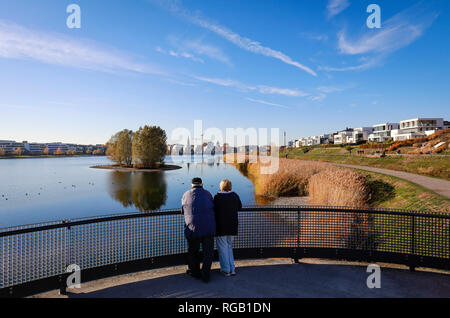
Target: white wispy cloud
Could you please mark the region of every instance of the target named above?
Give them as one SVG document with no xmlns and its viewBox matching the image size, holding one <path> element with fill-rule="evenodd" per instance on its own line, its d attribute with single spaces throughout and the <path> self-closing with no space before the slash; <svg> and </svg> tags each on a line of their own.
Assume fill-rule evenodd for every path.
<svg viewBox="0 0 450 318">
<path fill-rule="evenodd" d="M 262 45 L 261 43 L 240 35 L 234 32 L 226 27 L 219 24 L 211 22 L 197 14 L 192 14 L 187 10 L 178 5 L 178 3 L 173 1 L 153 1 L 168 9 L 172 12 L 184 18 L 188 21 L 198 26 L 208 30 L 218 35 L 237 46 L 252 53 L 258 54 L 277 59 L 287 64 L 298 68 L 314 76 L 318 76 L 316 72 L 310 68 L 294 60 L 282 52 L 270 48 Z"/>
<path fill-rule="evenodd" d="M 320 34 L 311 32 L 300 32 L 299 35 L 303 38 L 311 40 L 320 41 L 326 41 L 329 39 L 328 35 L 324 34 Z"/>
<path fill-rule="evenodd" d="M 382 60 L 385 56 L 386 55 L 379 55 L 381 56 L 377 56 L 373 57 L 362 63 L 357 65 L 341 67 L 320 66 L 317 68 L 320 70 L 339 72 L 350 71 L 360 71 L 372 68 L 373 67 L 378 66 Z"/>
<path fill-rule="evenodd" d="M 327 96 L 327 95 L 322 93 L 320 94 L 314 96 L 314 95 L 308 97 L 309 100 L 314 101 L 320 102 L 324 100 Z"/>
<path fill-rule="evenodd" d="M 335 92 L 343 91 L 344 89 L 340 87 L 328 86 L 320 86 L 322 87 L 318 87 L 317 90 L 323 93 L 327 93 L 327 94 Z"/>
<path fill-rule="evenodd" d="M 317 91 L 328 94 L 332 93 L 341 92 L 348 89 L 354 88 L 357 85 L 354 83 L 347 83 L 349 84 L 344 84 L 329 86 L 321 86 L 317 87 Z"/>
<path fill-rule="evenodd" d="M 156 46 L 156 51 L 160 53 L 169 55 L 175 57 L 179 58 L 179 57 L 188 59 L 192 60 L 196 62 L 204 63 L 204 60 L 195 56 L 196 55 L 186 52 L 180 52 L 172 50 L 167 51 L 158 46 L 157 48 Z"/>
<path fill-rule="evenodd" d="M 245 99 L 247 100 L 256 103 L 277 107 L 284 108 L 289 108 L 289 107 L 284 105 L 273 103 L 266 101 L 257 99 L 247 98 Z"/>
<path fill-rule="evenodd" d="M 335 71 L 351 71 L 368 69 L 378 65 L 390 54 L 398 50 L 411 44 L 423 35 L 426 29 L 430 27 L 438 15 L 435 13 L 428 12 L 419 4 L 404 10 L 383 22 L 382 28 L 373 33 L 373 30 L 367 30 L 358 38 L 351 40 L 345 30 L 341 30 L 338 34 L 338 49 L 341 54 L 352 55 L 360 55 L 364 54 L 368 55 L 361 58 L 362 63 L 351 66 L 339 67 L 321 66 L 318 70 Z"/>
<path fill-rule="evenodd" d="M 348 39 L 346 32 L 343 30 L 338 33 L 338 46 L 341 53 L 353 55 L 357 54 L 374 53 L 390 53 L 408 45 L 417 40 L 432 23 L 438 15 L 432 14 L 425 14 L 415 7 L 403 11 L 382 23 L 383 27 L 375 32 L 367 32 L 357 39 L 352 41 Z"/>
<path fill-rule="evenodd" d="M 333 17 L 333 16 L 337 15 L 346 9 L 350 4 L 351 3 L 347 0 L 329 0 L 326 9 L 327 7 L 327 13 L 329 18 Z"/>
<path fill-rule="evenodd" d="M 190 40 L 182 42 L 183 47 L 187 50 L 192 51 L 199 55 L 203 55 L 211 59 L 213 59 L 229 65 L 232 64 L 228 56 L 224 54 L 222 50 L 219 48 L 210 44 L 206 44 L 199 40 Z"/>
<path fill-rule="evenodd" d="M 205 82 L 221 86 L 228 87 L 232 87 L 244 92 L 252 91 L 256 91 L 262 94 L 274 94 L 292 97 L 302 97 L 310 95 L 303 91 L 297 89 L 283 88 L 274 87 L 263 85 L 250 85 L 242 83 L 241 82 L 229 79 L 213 78 L 194 76 L 195 79 Z"/>
<path fill-rule="evenodd" d="M 309 95 L 309 93 L 296 89 L 281 88 L 259 85 L 258 88 L 259 92 L 263 94 L 276 94 L 294 97 L 304 97 Z"/>
<path fill-rule="evenodd" d="M 138 63 L 126 53 L 110 48 L 105 47 L 93 42 L 85 40 L 77 40 L 67 36 L 55 33 L 49 33 L 27 28 L 17 25 L 0 21 L 0 58 L 32 60 L 55 65 L 109 72 L 120 71 L 128 71 L 151 74 L 158 74 L 163 75 L 165 73 L 154 66 L 144 63 Z"/>
</svg>

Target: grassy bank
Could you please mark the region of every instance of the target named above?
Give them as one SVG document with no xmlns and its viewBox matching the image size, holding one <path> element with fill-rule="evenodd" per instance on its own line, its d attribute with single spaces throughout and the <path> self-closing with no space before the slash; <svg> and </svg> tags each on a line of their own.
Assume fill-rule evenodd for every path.
<svg viewBox="0 0 450 318">
<path fill-rule="evenodd" d="M 450 212 L 450 200 L 416 184 L 394 177 L 372 172 L 368 172 L 363 170 L 358 170 L 358 172 L 365 176 L 370 192 L 370 197 L 368 201 L 368 204 L 373 207 L 383 208 L 406 209 L 424 211 L 433 211 Z"/>
<path fill-rule="evenodd" d="M 389 155 L 383 158 L 377 157 L 368 157 L 357 154 L 358 148 L 353 149 L 350 154 L 345 148 L 337 147 L 314 147 L 309 149 L 301 148 L 297 148 L 289 149 L 280 153 L 280 157 L 296 158 L 304 160 L 310 160 L 367 166 L 408 172 L 450 180 L 450 157 L 439 155 Z"/>
</svg>

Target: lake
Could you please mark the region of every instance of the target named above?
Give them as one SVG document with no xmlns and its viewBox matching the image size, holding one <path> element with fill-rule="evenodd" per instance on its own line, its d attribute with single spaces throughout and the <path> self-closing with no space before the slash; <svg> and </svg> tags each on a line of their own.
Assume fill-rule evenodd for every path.
<svg viewBox="0 0 450 318">
<path fill-rule="evenodd" d="M 196 156 L 186 156 L 173 158 L 169 155 L 165 162 L 180 165 L 182 169 L 160 172 L 122 172 L 89 168 L 92 166 L 112 163 L 105 157 L 75 157 L 19 159 L 0 159 L 0 227 L 5 227 L 49 221 L 110 214 L 161 209 L 180 208 L 181 198 L 184 192 L 190 188 L 191 178 L 198 176 L 202 178 L 206 189 L 214 195 L 219 189 L 219 183 L 225 177 L 233 182 L 233 190 L 239 194 L 243 204 L 255 204 L 255 197 L 253 184 L 233 167 L 223 162 L 220 156 Z"/>
</svg>

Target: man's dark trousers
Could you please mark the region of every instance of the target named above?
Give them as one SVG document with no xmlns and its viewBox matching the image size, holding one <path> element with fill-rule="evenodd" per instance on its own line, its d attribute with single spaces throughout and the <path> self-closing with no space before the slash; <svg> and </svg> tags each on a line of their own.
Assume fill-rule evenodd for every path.
<svg viewBox="0 0 450 318">
<path fill-rule="evenodd" d="M 188 265 L 191 272 L 194 277 L 200 277 L 204 280 L 209 281 L 210 277 L 211 264 L 212 264 L 214 252 L 214 236 L 205 236 L 203 237 L 194 237 L 188 238 Z M 202 246 L 203 253 L 202 268 L 200 272 L 200 243 Z"/>
</svg>

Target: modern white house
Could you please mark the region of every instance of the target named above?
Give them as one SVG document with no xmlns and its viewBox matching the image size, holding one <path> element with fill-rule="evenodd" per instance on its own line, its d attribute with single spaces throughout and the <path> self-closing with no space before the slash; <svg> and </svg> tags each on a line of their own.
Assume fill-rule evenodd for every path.
<svg viewBox="0 0 450 318">
<path fill-rule="evenodd" d="M 392 130 L 398 130 L 399 128 L 399 123 L 381 123 L 383 124 L 378 124 L 373 126 L 373 132 L 368 136 L 368 140 L 372 142 L 385 142 L 392 138 L 391 134 Z"/>
<path fill-rule="evenodd" d="M 330 143 L 329 136 L 330 138 L 329 134 L 323 134 L 319 136 L 320 140 L 320 144 L 328 144 Z"/>
<path fill-rule="evenodd" d="M 404 120 L 399 123 L 394 123 L 388 122 L 375 125 L 371 127 L 347 128 L 336 133 L 323 134 L 319 136 L 303 137 L 288 144 L 296 147 L 320 145 L 321 144 L 354 144 L 362 141 L 381 142 L 385 142 L 391 139 L 395 141 L 427 136 L 433 133 L 437 130 L 450 128 L 450 122 L 442 120 L 444 118 L 416 118 L 414 119 Z"/>
<path fill-rule="evenodd" d="M 357 128 L 353 129 L 352 134 L 346 138 L 346 143 L 353 144 L 355 144 L 361 141 L 367 141 L 370 134 L 372 133 L 373 129 L 372 127 L 359 127 L 361 128 Z"/>
<path fill-rule="evenodd" d="M 399 141 L 421 137 L 424 137 L 429 135 L 440 129 L 444 129 L 444 122 L 443 118 L 416 118 L 412 119 L 400 121 L 398 130 L 392 130 L 391 134 L 394 141 Z"/>
<path fill-rule="evenodd" d="M 337 132 L 339 133 L 334 134 L 334 144 L 343 144 L 347 143 L 347 137 L 352 137 L 353 135 L 353 130 L 352 128 L 348 128 L 345 130 Z"/>
</svg>

